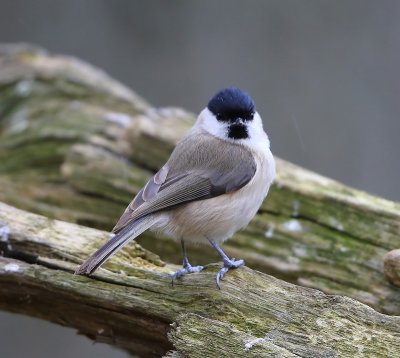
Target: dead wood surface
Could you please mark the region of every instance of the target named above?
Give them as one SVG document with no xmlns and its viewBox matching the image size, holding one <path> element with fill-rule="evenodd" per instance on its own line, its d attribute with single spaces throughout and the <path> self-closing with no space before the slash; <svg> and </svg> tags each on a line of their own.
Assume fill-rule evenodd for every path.
<svg viewBox="0 0 400 358">
<path fill-rule="evenodd" d="M 193 123 L 194 115 L 175 108 L 153 108 L 143 99 L 99 70 L 74 58 L 49 54 L 45 50 L 26 45 L 2 45 L 0 52 L 0 200 L 20 208 L 52 217 L 93 227 L 110 230 L 128 203 L 145 182 L 166 160 L 174 145 Z M 238 234 L 224 246 L 230 255 L 244 258 L 248 266 L 297 284 L 351 297 L 389 314 L 400 314 L 400 289 L 384 276 L 384 257 L 387 252 L 400 248 L 400 205 L 350 188 L 284 161 L 278 159 L 278 178 L 261 210 L 246 230 Z M 179 246 L 170 240 L 145 234 L 139 241 L 145 247 L 161 255 L 165 261 L 178 263 L 181 259 Z M 192 262 L 204 264 L 219 259 L 209 247 L 188 247 Z"/>
<path fill-rule="evenodd" d="M 91 279 L 71 275 L 77 265 L 107 239 L 107 233 L 96 229 L 110 229 L 134 195 L 151 175 L 165 162 L 175 144 L 193 124 L 194 115 L 177 108 L 154 108 L 139 96 L 97 69 L 74 58 L 49 54 L 45 50 L 27 45 L 2 45 L 0 49 L 0 200 L 26 211 L 0 203 L 0 308 L 41 318 L 77 329 L 94 340 L 107 342 L 142 356 L 159 356 L 171 349 L 170 357 L 240 356 L 293 357 L 399 357 L 399 318 L 381 314 L 350 298 L 328 295 L 312 289 L 293 285 L 246 267 L 231 272 L 224 278 L 222 292 L 215 289 L 214 276 L 219 266 L 211 263 L 204 272 L 186 277 L 171 288 L 169 275 L 181 259 L 179 246 L 166 238 L 143 234 L 138 243 L 132 243 Z M 387 314 L 400 315 L 399 261 L 400 235 L 400 205 L 353 189 L 279 159 L 278 177 L 266 201 L 250 226 L 223 246 L 231 256 L 245 258 L 247 266 L 297 284 L 353 298 Z M 219 260 L 210 247 L 188 247 L 192 263 L 206 264 Z M 52 220 L 32 213 L 63 220 Z"/>
<path fill-rule="evenodd" d="M 143 357 L 167 355 L 177 357 L 236 357 L 240 356 L 263 357 L 400 357 L 400 317 L 386 316 L 350 298 L 328 295 L 316 290 L 294 285 L 245 267 L 229 272 L 222 282 L 222 290 L 216 289 L 214 277 L 220 265 L 211 264 L 203 272 L 186 276 L 172 287 L 170 283 L 170 274 L 177 266 L 165 264 L 156 256 L 134 243 L 108 262 L 91 278 L 73 275 L 77 266 L 98 244 L 107 240 L 108 234 L 102 231 L 47 218 L 20 210 L 0 203 L 0 221 L 3 225 L 0 246 L 4 256 L 0 258 L 0 309 L 30 315 L 75 328 L 96 341 L 106 342 Z"/>
</svg>

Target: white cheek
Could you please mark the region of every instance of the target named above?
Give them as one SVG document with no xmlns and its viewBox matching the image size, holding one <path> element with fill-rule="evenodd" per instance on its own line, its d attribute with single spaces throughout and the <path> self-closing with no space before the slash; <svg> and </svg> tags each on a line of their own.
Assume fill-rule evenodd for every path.
<svg viewBox="0 0 400 358">
<path fill-rule="evenodd" d="M 249 134 L 248 145 L 257 147 L 258 146 L 262 146 L 260 147 L 267 145 L 268 149 L 269 147 L 269 142 L 268 137 L 264 131 L 263 128 L 262 120 L 258 113 L 259 112 L 256 112 L 252 121 L 248 123 L 248 130 Z"/>
<path fill-rule="evenodd" d="M 248 122 L 248 127 L 249 135 L 251 139 L 256 139 L 261 133 L 263 136 L 264 132 L 261 118 L 258 113 L 259 112 L 256 112 L 252 121 Z"/>
<path fill-rule="evenodd" d="M 209 108 L 206 108 L 200 113 L 199 118 L 199 123 L 202 128 L 202 129 L 219 138 L 226 139 L 227 139 L 227 135 L 228 131 L 227 125 L 218 121 L 214 115 L 207 109 Z"/>
<path fill-rule="evenodd" d="M 269 141 L 267 136 L 263 129 L 262 121 L 260 115 L 256 112 L 252 121 L 247 122 L 247 127 L 249 135 L 249 138 L 243 139 L 236 139 L 228 138 L 228 125 L 217 120 L 215 116 L 206 108 L 200 113 L 196 125 L 199 125 L 202 129 L 211 134 L 217 137 L 230 142 L 238 144 L 242 144 L 249 147 L 257 150 L 265 148 L 269 148 Z"/>
<path fill-rule="evenodd" d="M 254 115 L 254 117 L 251 125 L 259 131 L 263 131 L 263 125 L 262 120 L 258 112 L 257 111 Z"/>
</svg>

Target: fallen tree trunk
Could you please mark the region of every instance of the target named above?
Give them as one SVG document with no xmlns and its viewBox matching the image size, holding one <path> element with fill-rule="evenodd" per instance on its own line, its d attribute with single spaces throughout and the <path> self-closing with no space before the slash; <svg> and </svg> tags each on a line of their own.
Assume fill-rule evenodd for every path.
<svg viewBox="0 0 400 358">
<path fill-rule="evenodd" d="M 317 291 L 292 285 L 244 267 L 229 273 L 223 281 L 223 291 L 217 291 L 213 280 L 218 266 L 210 264 L 204 272 L 186 277 L 171 288 L 169 274 L 177 267 L 165 263 L 156 255 L 134 243 L 109 262 L 91 279 L 71 275 L 78 264 L 108 238 L 105 232 L 48 219 L 0 204 L 0 249 L 4 257 L 0 257 L 0 308 L 42 318 L 75 328 L 95 340 L 110 343 L 142 356 L 159 356 L 173 349 L 167 356 L 176 357 L 233 356 L 245 354 L 252 356 L 307 357 L 384 357 L 397 355 L 400 343 L 400 318 L 385 316 L 351 299 L 325 295 Z M 0 200 L 47 216 L 100 228 L 110 229 L 126 205 L 151 174 L 163 164 L 176 142 L 193 123 L 193 115 L 177 109 L 154 109 L 139 97 L 101 72 L 75 59 L 50 55 L 39 49 L 26 46 L 2 46 L 0 52 Z M 395 249 L 399 247 L 400 205 L 373 197 L 279 160 L 277 180 L 267 200 L 250 226 L 226 245 L 231 255 L 244 257 L 248 265 L 293 282 L 353 297 L 383 312 L 399 314 L 400 292 L 398 286 L 399 255 Z M 172 241 L 145 234 L 140 242 L 152 251 L 159 252 L 165 261 L 176 262 L 180 260 L 180 250 Z M 189 251 L 195 262 L 208 263 L 211 250 L 200 247 Z M 384 277 L 384 257 L 388 279 Z"/>
<path fill-rule="evenodd" d="M 155 109 L 138 96 L 100 71 L 73 58 L 51 55 L 40 49 L 21 46 L 0 46 L 0 200 L 24 209 L 51 217 L 108 230 L 113 226 L 127 204 L 151 174 L 165 162 L 174 145 L 193 122 L 194 116 L 180 109 Z M 371 196 L 278 159 L 278 177 L 268 197 L 257 216 L 246 230 L 238 234 L 224 246 L 232 256 L 244 258 L 248 266 L 298 284 L 352 297 L 385 313 L 400 314 L 400 289 L 384 278 L 383 259 L 387 251 L 400 248 L 400 205 Z M 138 241 L 170 262 L 179 262 L 182 258 L 177 244 L 162 237 L 153 240 L 149 233 Z M 188 250 L 193 263 L 208 263 L 213 254 L 208 248 L 194 247 Z"/>
<path fill-rule="evenodd" d="M 219 267 L 213 263 L 200 273 L 186 276 L 170 286 L 170 275 L 177 267 L 163 262 L 156 256 L 134 243 L 110 260 L 91 278 L 73 275 L 78 263 L 108 238 L 108 233 L 51 219 L 0 204 L 1 239 L 0 244 L 4 257 L 0 257 L 0 309 L 30 315 L 75 328 L 96 341 L 107 342 L 143 357 L 167 355 L 171 357 L 231 357 L 238 356 L 267 357 L 395 357 L 400 350 L 400 317 L 386 316 L 350 298 L 326 295 L 318 291 L 291 284 L 245 267 L 229 272 L 224 278 L 221 291 L 216 288 L 214 278 Z"/>
<path fill-rule="evenodd" d="M 127 204 L 151 174 L 164 163 L 176 142 L 193 123 L 193 115 L 178 109 L 154 109 L 138 96 L 103 73 L 73 58 L 51 55 L 40 49 L 21 46 L 0 46 L 0 200 L 24 209 L 51 217 L 108 230 L 113 226 Z M 383 277 L 383 259 L 387 251 L 400 248 L 400 205 L 352 189 L 278 159 L 278 178 L 261 210 L 250 226 L 227 243 L 225 247 L 230 255 L 243 257 L 249 266 L 301 285 L 317 288 L 325 292 L 347 295 L 367 304 L 382 312 L 400 314 L 400 290 Z M 181 260 L 180 249 L 176 243 L 162 237 L 155 240 L 139 240 L 145 247 L 160 254 L 166 261 L 177 262 Z M 196 247 L 189 249 L 192 263 L 204 263 L 204 252 L 209 248 Z M 206 255 L 217 258 L 210 250 Z"/>
</svg>

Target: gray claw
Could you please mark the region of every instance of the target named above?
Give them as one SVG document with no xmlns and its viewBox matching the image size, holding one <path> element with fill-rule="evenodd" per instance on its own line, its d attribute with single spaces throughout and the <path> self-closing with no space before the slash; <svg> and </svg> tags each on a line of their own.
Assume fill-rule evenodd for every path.
<svg viewBox="0 0 400 358">
<path fill-rule="evenodd" d="M 244 265 L 244 260 L 240 259 L 241 260 L 235 260 L 235 258 L 231 259 L 228 259 L 224 260 L 224 267 L 217 273 L 216 278 L 216 284 L 218 289 L 221 289 L 220 285 L 220 281 L 224 276 L 226 272 L 230 269 L 238 268 L 239 267 Z"/>
<path fill-rule="evenodd" d="M 175 280 L 181 277 L 186 274 L 191 273 L 199 272 L 203 270 L 204 267 L 202 266 L 192 266 L 189 264 L 187 264 L 181 269 L 177 271 L 172 275 L 171 283 L 172 287 L 174 284 L 174 280 Z"/>
</svg>

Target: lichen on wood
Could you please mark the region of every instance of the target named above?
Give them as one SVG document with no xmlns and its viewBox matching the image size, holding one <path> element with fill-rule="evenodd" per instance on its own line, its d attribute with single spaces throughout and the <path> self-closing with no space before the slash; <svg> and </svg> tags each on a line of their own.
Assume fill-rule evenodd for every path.
<svg viewBox="0 0 400 358">
<path fill-rule="evenodd" d="M 25 45 L 0 46 L 0 200 L 31 213 L 0 204 L 0 288 L 0 309 L 32 315 L 73 327 L 97 341 L 104 341 L 143 356 L 197 357 L 211 354 L 222 357 L 235 355 L 291 357 L 395 357 L 399 350 L 399 318 L 384 315 L 350 298 L 327 295 L 309 288 L 296 286 L 264 274 L 269 273 L 290 282 L 353 298 L 387 314 L 400 315 L 400 288 L 398 284 L 398 256 L 394 255 L 400 247 L 400 205 L 353 189 L 279 159 L 277 179 L 261 209 L 249 226 L 224 245 L 228 254 L 245 259 L 248 266 L 263 273 L 244 268 L 229 272 L 224 279 L 222 292 L 215 288 L 214 277 L 219 265 L 209 264 L 203 273 L 189 275 L 170 287 L 170 277 L 181 257 L 179 245 L 173 241 L 146 233 L 105 264 L 92 279 L 71 275 L 77 265 L 108 238 L 108 233 L 97 229 L 110 230 L 128 203 L 146 181 L 167 159 L 175 144 L 194 123 L 194 115 L 177 108 L 154 108 L 140 97 L 99 70 L 74 58 L 49 54 L 42 49 Z M 190 262 L 205 264 L 219 260 L 210 247 L 189 247 Z M 32 214 L 39 213 L 59 221 Z M 92 227 L 77 226 L 72 222 Z"/>
<path fill-rule="evenodd" d="M 99 70 L 71 57 L 56 56 L 34 47 L 21 45 L 0 47 L 0 187 L 0 200 L 30 211 L 56 218 L 102 229 L 110 230 L 130 200 L 151 175 L 165 162 L 175 144 L 192 125 L 195 116 L 182 110 L 171 108 L 155 109 L 137 95 Z M 400 290 L 385 278 L 383 270 L 383 257 L 388 251 L 400 248 L 400 205 L 350 188 L 284 161 L 278 159 L 278 177 L 259 213 L 246 230 L 239 233 L 225 245 L 228 254 L 245 259 L 248 266 L 298 284 L 316 288 L 328 293 L 345 294 L 367 304 L 382 312 L 400 314 Z M 141 244 L 162 256 L 164 260 L 177 263 L 181 260 L 179 245 L 163 237 L 148 240 L 138 239 Z M 206 247 L 189 247 L 189 254 L 193 262 L 204 264 L 217 257 Z"/>
<path fill-rule="evenodd" d="M 156 256 L 134 243 L 112 258 L 91 278 L 72 274 L 80 261 L 109 235 L 105 232 L 28 213 L 4 204 L 0 204 L 0 222 L 3 228 L 0 244 L 4 257 L 0 257 L 0 309 L 27 314 L 77 329 L 94 340 L 109 343 L 143 357 L 160 356 L 175 350 L 174 356 L 193 357 L 271 356 L 282 357 L 395 357 L 400 350 L 400 318 L 384 315 L 350 298 L 328 295 L 316 290 L 297 286 L 245 267 L 229 272 L 224 278 L 221 291 L 216 288 L 214 278 L 220 265 L 209 264 L 203 272 L 182 277 L 171 286 L 171 274 L 178 266 L 165 264 Z"/>
</svg>

